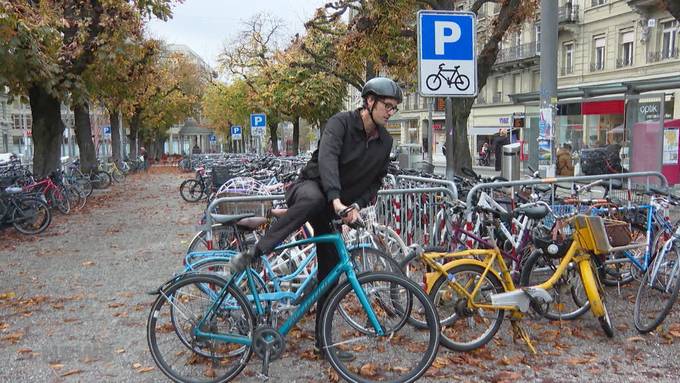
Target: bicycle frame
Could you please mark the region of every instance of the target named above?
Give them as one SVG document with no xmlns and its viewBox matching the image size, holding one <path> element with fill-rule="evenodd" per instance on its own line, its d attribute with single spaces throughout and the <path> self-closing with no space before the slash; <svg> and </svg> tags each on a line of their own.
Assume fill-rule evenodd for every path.
<svg viewBox="0 0 680 383">
<path fill-rule="evenodd" d="M 366 295 L 359 283 L 347 250 L 340 234 L 326 234 L 278 246 L 275 250 L 282 250 L 290 247 L 304 245 L 312 243 L 326 243 L 333 244 L 337 249 L 340 261 L 309 295 L 303 300 L 299 306 L 283 324 L 277 330 L 282 336 L 286 336 L 298 321 L 305 315 L 312 305 L 338 281 L 341 275 L 345 274 L 367 315 L 369 321 L 378 335 L 383 336 L 384 332 L 375 313 L 369 303 Z M 227 297 L 228 286 L 232 285 L 242 273 L 232 276 L 221 290 L 217 299 L 203 316 L 193 331 L 196 338 L 206 338 L 224 342 L 228 342 L 245 345 L 252 345 L 251 337 L 229 334 L 218 334 L 202 331 L 204 324 L 214 316 Z M 252 269 L 247 268 L 244 272 L 255 304 L 256 316 L 264 315 L 264 310 L 254 282 Z"/>
</svg>

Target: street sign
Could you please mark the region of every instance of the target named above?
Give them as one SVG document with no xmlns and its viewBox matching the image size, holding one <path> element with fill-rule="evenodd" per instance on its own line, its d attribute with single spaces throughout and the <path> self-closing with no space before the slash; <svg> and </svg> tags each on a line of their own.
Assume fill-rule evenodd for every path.
<svg viewBox="0 0 680 383">
<path fill-rule="evenodd" d="M 263 113 L 259 113 L 257 114 L 251 114 L 251 128 L 258 127 L 266 127 L 267 122 L 266 119 L 266 115 Z"/>
<path fill-rule="evenodd" d="M 237 125 L 235 125 L 231 127 L 231 136 L 233 140 L 241 140 L 242 136 L 242 127 Z"/>
<path fill-rule="evenodd" d="M 214 134 L 210 134 L 209 136 L 209 140 L 211 143 L 215 143 L 217 142 L 217 138 Z"/>
<path fill-rule="evenodd" d="M 263 137 L 265 133 L 265 127 L 251 127 L 251 135 L 254 137 Z"/>
<path fill-rule="evenodd" d="M 468 12 L 434 11 L 418 11 L 418 88 L 421 95 L 428 96 L 473 97 L 477 95 L 477 70 L 475 46 L 476 42 L 476 17 L 474 13 Z"/>
<path fill-rule="evenodd" d="M 111 138 L 111 126 L 104 126 L 103 128 L 103 132 L 104 138 Z"/>
</svg>

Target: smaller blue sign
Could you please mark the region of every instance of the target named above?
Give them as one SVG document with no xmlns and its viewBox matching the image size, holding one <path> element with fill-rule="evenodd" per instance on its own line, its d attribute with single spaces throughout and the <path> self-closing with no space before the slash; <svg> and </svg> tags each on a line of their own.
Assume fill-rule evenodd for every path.
<svg viewBox="0 0 680 383">
<path fill-rule="evenodd" d="M 103 129 L 104 134 L 110 135 L 111 133 L 111 126 L 104 126 Z"/>
<path fill-rule="evenodd" d="M 242 127 L 237 125 L 235 125 L 231 127 L 231 135 L 232 139 L 236 140 L 240 140 L 242 135 Z"/>
<path fill-rule="evenodd" d="M 209 141 L 214 143 L 217 142 L 217 138 L 214 134 L 210 134 L 209 137 Z"/>
</svg>

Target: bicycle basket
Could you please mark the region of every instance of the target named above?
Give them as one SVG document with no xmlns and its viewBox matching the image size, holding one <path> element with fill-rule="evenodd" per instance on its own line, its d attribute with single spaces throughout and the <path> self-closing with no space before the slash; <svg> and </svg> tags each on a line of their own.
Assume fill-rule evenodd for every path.
<svg viewBox="0 0 680 383">
<path fill-rule="evenodd" d="M 596 254 L 606 254 L 610 252 L 613 247 L 625 246 L 631 243 L 632 237 L 629 224 L 626 222 L 607 219 L 597 216 L 592 216 L 578 215 L 572 222 L 577 233 L 577 237 L 582 248 L 592 251 Z"/>
<path fill-rule="evenodd" d="M 246 201 L 240 202 L 222 203 L 218 205 L 216 209 L 219 214 L 225 214 L 229 215 L 253 213 L 257 216 L 266 216 L 267 212 L 272 209 L 273 201 Z M 228 197 L 242 197 L 248 194 L 236 193 L 224 192 L 226 193 L 218 193 L 215 198 Z"/>
</svg>

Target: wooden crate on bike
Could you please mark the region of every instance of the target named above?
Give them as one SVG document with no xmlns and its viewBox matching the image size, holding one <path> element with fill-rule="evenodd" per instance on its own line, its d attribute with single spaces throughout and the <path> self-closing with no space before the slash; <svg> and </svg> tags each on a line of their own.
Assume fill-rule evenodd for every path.
<svg viewBox="0 0 680 383">
<path fill-rule="evenodd" d="M 607 219 L 597 216 L 577 215 L 572 222 L 575 230 L 578 234 L 577 237 L 582 248 L 593 252 L 598 255 L 607 254 L 620 248 L 625 248 L 631 246 L 632 237 L 629 223 L 622 221 Z M 635 246 L 645 244 L 632 244 Z"/>
<path fill-rule="evenodd" d="M 244 202 L 222 203 L 218 205 L 216 209 L 219 214 L 226 214 L 231 215 L 252 213 L 258 216 L 266 216 L 268 211 L 271 210 L 273 204 L 272 201 L 250 201 L 248 202 Z M 249 194 L 228 192 L 217 193 L 216 198 L 229 197 L 242 197 L 247 196 Z"/>
</svg>

